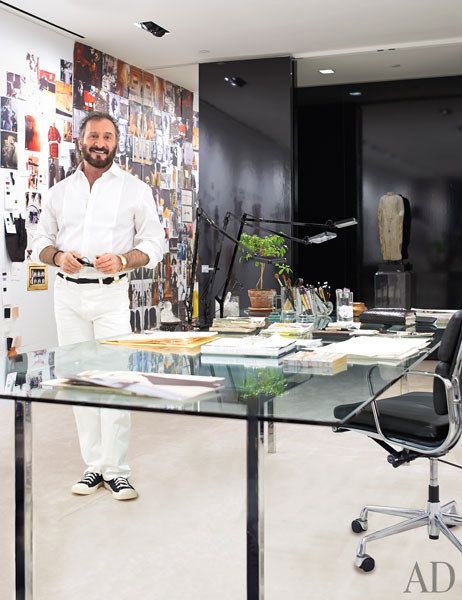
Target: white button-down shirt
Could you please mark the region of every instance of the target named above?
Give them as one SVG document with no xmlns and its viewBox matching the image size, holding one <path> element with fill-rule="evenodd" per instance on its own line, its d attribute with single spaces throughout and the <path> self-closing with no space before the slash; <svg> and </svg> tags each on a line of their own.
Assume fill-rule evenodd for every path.
<svg viewBox="0 0 462 600">
<path fill-rule="evenodd" d="M 149 256 L 149 263 L 145 266 L 152 269 L 163 257 L 165 241 L 165 233 L 159 221 L 153 195 L 148 185 L 121 169 L 117 164 L 113 163 L 110 169 L 95 181 L 91 189 L 87 178 L 79 167 L 73 175 L 59 182 L 50 189 L 44 203 L 36 234 L 32 243 L 33 259 L 38 261 L 41 251 L 46 247 L 52 245 L 62 251 L 77 251 L 93 262 L 96 256 L 108 253 L 122 254 L 136 248 Z M 78 277 L 98 277 L 99 272 L 92 268 L 86 266 L 78 273 Z"/>
</svg>

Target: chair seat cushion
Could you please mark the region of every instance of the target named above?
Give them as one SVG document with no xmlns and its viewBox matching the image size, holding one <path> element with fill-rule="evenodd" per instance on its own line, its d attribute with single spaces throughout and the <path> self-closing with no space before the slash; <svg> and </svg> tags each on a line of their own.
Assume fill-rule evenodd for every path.
<svg viewBox="0 0 462 600">
<path fill-rule="evenodd" d="M 437 415 L 434 409 L 433 394 L 429 392 L 413 392 L 399 396 L 378 400 L 379 422 L 383 433 L 390 437 L 419 442 L 430 445 L 436 444 L 445 439 L 448 432 L 448 415 Z M 375 432 L 376 428 L 371 406 L 369 405 L 344 425 L 345 429 L 357 429 L 363 431 Z M 342 419 L 361 404 L 359 403 L 335 406 L 334 412 L 335 418 Z"/>
</svg>

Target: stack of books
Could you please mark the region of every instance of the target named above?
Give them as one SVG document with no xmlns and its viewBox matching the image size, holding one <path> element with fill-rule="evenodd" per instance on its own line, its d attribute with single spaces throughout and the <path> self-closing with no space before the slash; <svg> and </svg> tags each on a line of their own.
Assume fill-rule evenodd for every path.
<svg viewBox="0 0 462 600">
<path fill-rule="evenodd" d="M 187 349 L 197 347 L 217 338 L 217 333 L 213 332 L 200 332 L 196 331 L 180 332 L 172 332 L 156 331 L 137 334 L 136 333 L 125 336 L 101 340 L 101 343 L 119 345 L 137 348 L 145 350 Z"/>
<path fill-rule="evenodd" d="M 244 339 L 242 338 L 227 337 L 215 340 L 207 344 L 202 347 L 202 355 L 231 355 L 250 356 L 273 357 L 278 357 L 288 353 L 295 348 L 295 340 L 281 337 L 277 335 L 266 337 L 260 335 L 258 336 L 249 336 Z"/>
<path fill-rule="evenodd" d="M 261 332 L 261 335 L 270 336 L 270 335 L 277 334 L 286 337 L 302 338 L 306 338 L 311 337 L 311 333 L 314 327 L 312 323 L 292 323 L 281 322 L 277 323 L 273 323 L 266 329 Z"/>
<path fill-rule="evenodd" d="M 417 353 L 429 343 L 429 337 L 399 337 L 395 334 L 392 338 L 384 336 L 353 337 L 348 340 L 332 344 L 328 347 L 331 351 L 346 354 L 348 363 L 359 364 L 386 364 L 395 365 L 399 364 Z"/>
<path fill-rule="evenodd" d="M 300 351 L 283 359 L 283 370 L 286 372 L 301 372 L 309 374 L 322 375 L 334 375 L 347 369 L 347 355 L 343 353 L 330 350 L 327 348 L 322 348 L 309 351 Z"/>
<path fill-rule="evenodd" d="M 416 313 L 403 308 L 374 308 L 363 312 L 359 317 L 361 324 L 375 324 L 387 326 L 397 325 L 407 327 L 415 324 L 416 320 Z"/>
<path fill-rule="evenodd" d="M 448 322 L 452 316 L 456 311 L 451 309 L 424 309 L 414 308 L 411 310 L 415 311 L 417 319 L 419 323 L 435 324 L 436 328 L 445 328 Z"/>
<path fill-rule="evenodd" d="M 264 317 L 228 317 L 224 318 L 214 318 L 212 325 L 208 331 L 224 333 L 252 333 L 264 327 L 266 323 Z"/>
</svg>

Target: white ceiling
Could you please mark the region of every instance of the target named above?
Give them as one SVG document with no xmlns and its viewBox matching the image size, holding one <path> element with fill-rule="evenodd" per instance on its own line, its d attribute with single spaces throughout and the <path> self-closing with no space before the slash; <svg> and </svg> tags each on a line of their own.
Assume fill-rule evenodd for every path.
<svg viewBox="0 0 462 600">
<path fill-rule="evenodd" d="M 462 2 L 458 0 L 237 0 L 230 2 L 211 0 L 154 2 L 146 0 L 133 0 L 126 2 L 83 0 L 10 0 L 10 4 L 85 36 L 84 42 L 196 91 L 198 86 L 197 63 L 262 57 L 291 55 L 298 58 L 299 85 L 319 85 L 371 80 L 430 76 L 462 73 Z M 137 21 L 152 20 L 171 32 L 160 39 L 132 25 Z M 327 64 L 336 70 L 335 76 L 321 79 L 316 70 Z M 397 48 L 388 52 L 375 52 L 382 49 Z M 402 66 L 392 68 L 393 63 Z"/>
</svg>

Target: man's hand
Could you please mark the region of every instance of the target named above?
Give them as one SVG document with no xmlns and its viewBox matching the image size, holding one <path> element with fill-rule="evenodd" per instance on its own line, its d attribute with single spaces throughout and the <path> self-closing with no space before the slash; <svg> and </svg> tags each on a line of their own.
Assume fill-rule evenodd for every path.
<svg viewBox="0 0 462 600">
<path fill-rule="evenodd" d="M 83 257 L 80 253 L 73 251 L 68 251 L 66 252 L 61 252 L 56 255 L 55 261 L 61 270 L 68 274 L 76 274 L 84 267 L 75 259 Z"/>
<path fill-rule="evenodd" d="M 96 256 L 94 263 L 95 268 L 103 273 L 108 274 L 114 274 L 120 272 L 122 269 L 122 264 L 120 258 L 115 254 L 109 253 L 104 254 Z"/>
</svg>

